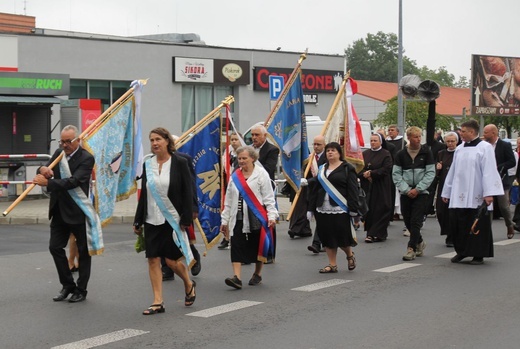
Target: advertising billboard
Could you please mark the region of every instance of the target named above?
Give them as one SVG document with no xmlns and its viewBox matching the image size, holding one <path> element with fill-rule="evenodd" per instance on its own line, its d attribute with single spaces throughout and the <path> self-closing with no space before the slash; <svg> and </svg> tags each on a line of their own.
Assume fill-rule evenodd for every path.
<svg viewBox="0 0 520 349">
<path fill-rule="evenodd" d="M 513 115 L 520 115 L 520 58 L 514 57 L 488 56 L 486 55 L 472 55 L 472 115 L 506 116 Z"/>
</svg>

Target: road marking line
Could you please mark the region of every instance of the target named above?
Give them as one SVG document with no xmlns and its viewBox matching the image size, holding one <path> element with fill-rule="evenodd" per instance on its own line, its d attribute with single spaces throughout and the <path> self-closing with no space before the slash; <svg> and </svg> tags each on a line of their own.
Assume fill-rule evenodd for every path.
<svg viewBox="0 0 520 349">
<path fill-rule="evenodd" d="M 203 310 L 191 313 L 185 315 L 207 318 L 214 316 L 241 309 L 257 305 L 264 303 L 262 302 L 248 301 L 244 300 L 240 301 Z"/>
<path fill-rule="evenodd" d="M 403 263 L 396 265 L 374 270 L 375 272 L 379 272 L 388 273 L 402 270 L 418 266 L 422 265 L 421 264 L 413 263 Z"/>
<path fill-rule="evenodd" d="M 520 240 L 516 239 L 509 239 L 507 240 L 499 241 L 494 243 L 494 245 L 499 246 L 504 246 L 520 242 Z"/>
<path fill-rule="evenodd" d="M 450 259 L 456 255 L 456 252 L 451 252 L 447 253 L 435 256 L 435 258 L 443 258 Z"/>
<path fill-rule="evenodd" d="M 333 279 L 325 281 L 316 283 L 291 289 L 291 290 L 296 291 L 310 292 L 318 290 L 325 288 L 334 286 L 350 282 L 353 280 Z"/>
<path fill-rule="evenodd" d="M 148 333 L 150 331 L 144 331 L 132 329 L 122 329 L 124 330 L 117 331 L 94 337 L 58 346 L 53 347 L 50 349 L 87 349 L 96 347 L 110 343 L 141 335 Z"/>
</svg>

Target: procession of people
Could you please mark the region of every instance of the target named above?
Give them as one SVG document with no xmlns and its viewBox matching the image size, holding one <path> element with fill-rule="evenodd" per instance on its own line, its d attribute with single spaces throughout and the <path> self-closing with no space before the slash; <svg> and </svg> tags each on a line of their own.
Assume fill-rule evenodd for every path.
<svg viewBox="0 0 520 349">
<path fill-rule="evenodd" d="M 394 218 L 394 202 L 398 203 L 406 228 L 411 233 L 403 260 L 410 261 L 425 254 L 422 226 L 429 208 L 427 203 L 434 177 L 438 183 L 434 189 L 436 214 L 440 235 L 445 236 L 445 244 L 457 252 L 450 262 L 458 263 L 471 256 L 470 265 L 484 264 L 484 258 L 493 257 L 493 236 L 491 228 L 493 202 L 500 207 L 506 220 L 507 237 L 511 238 L 513 226 L 517 221 L 502 198 L 510 187 L 502 176 L 511 166 L 499 164 L 498 139 L 495 125 L 485 126 L 485 142 L 479 136 L 479 124 L 471 119 L 461 124 L 461 133 L 449 132 L 439 139 L 448 146 L 434 158 L 429 146 L 421 143 L 422 129 L 412 126 L 405 131 L 407 141 L 398 135 L 394 124 L 389 130 L 392 137 L 385 139 L 383 130 L 372 134 L 369 148 L 363 153 L 364 167 L 358 174 L 346 159 L 341 144 L 334 142 L 326 142 L 323 136 L 316 136 L 313 146 L 315 151 L 308 160 L 312 163 L 310 175 L 300 183 L 305 193 L 297 199 L 305 210 L 298 219 L 315 222 L 315 236 L 309 248 L 314 254 L 326 252 L 327 264 L 315 270 L 321 274 L 336 273 L 343 268 L 337 258 L 338 248 L 345 253 L 345 266 L 350 272 L 357 268 L 357 263 L 353 249 L 358 243 L 355 225 L 359 220 L 365 234 L 362 239 L 366 243 L 383 242 L 388 239 L 388 227 Z M 184 306 L 192 306 L 196 299 L 197 284 L 189 275 L 190 269 L 198 262 L 200 271 L 200 258 L 188 234 L 188 229 L 197 217 L 195 178 L 190 158 L 176 150 L 174 138 L 166 128 L 158 127 L 149 132 L 151 156 L 143 165 L 142 185 L 132 230 L 145 241 L 149 275 L 153 297 L 150 305 L 141 314 L 152 315 L 166 312 L 162 289 L 165 267 L 183 281 Z M 260 285 L 264 280 L 264 265 L 276 261 L 276 226 L 279 215 L 273 181 L 279 149 L 266 140 L 267 130 L 262 125 L 253 129 L 253 146 L 240 146 L 237 133 L 223 160 L 230 172 L 219 230 L 222 235 L 224 250 L 229 246 L 232 276 L 222 281 L 229 287 L 242 290 L 242 265 L 254 264 L 254 271 L 248 282 L 250 286 Z M 89 215 L 82 202 L 87 196 L 94 159 L 81 145 L 76 127 L 68 125 L 61 132 L 60 146 L 47 165 L 40 167 L 33 183 L 47 189 L 50 195 L 49 217 L 51 221 L 49 249 L 54 261 L 62 288 L 53 300 L 57 302 L 67 300 L 72 303 L 86 301 L 91 265 L 88 244 L 91 232 L 87 232 L 85 221 Z M 366 193 L 368 211 L 362 214 L 359 200 L 360 188 Z M 76 262 L 73 255 L 67 258 L 65 248 L 70 241 L 77 250 Z M 64 157 L 54 169 L 48 167 L 63 151 Z M 312 237 L 309 231 L 298 238 Z M 510 146 L 504 148 L 509 160 Z M 77 281 L 72 275 L 78 270 Z"/>
</svg>

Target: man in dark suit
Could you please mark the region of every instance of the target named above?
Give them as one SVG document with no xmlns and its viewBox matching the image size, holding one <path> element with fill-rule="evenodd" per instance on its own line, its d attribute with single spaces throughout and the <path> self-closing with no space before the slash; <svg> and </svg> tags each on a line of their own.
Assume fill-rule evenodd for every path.
<svg viewBox="0 0 520 349">
<path fill-rule="evenodd" d="M 259 153 L 259 158 L 258 160 L 260 163 L 268 173 L 270 178 L 273 182 L 273 189 L 275 185 L 274 183 L 276 168 L 278 162 L 279 150 L 276 146 L 268 142 L 267 141 L 267 131 L 265 127 L 261 125 L 259 125 L 252 128 L 251 131 L 253 146 Z M 275 256 L 276 248 L 276 226 L 273 230 L 273 241 L 274 247 L 272 256 L 269 255 L 266 263 L 269 264 L 273 262 Z"/>
<path fill-rule="evenodd" d="M 40 167 L 33 182 L 41 187 L 46 186 L 50 195 L 49 216 L 51 220 L 49 249 L 54 261 L 62 288 L 59 294 L 52 299 L 56 301 L 64 301 L 72 292 L 72 296 L 68 301 L 73 303 L 85 301 L 87 293 L 87 285 L 90 277 L 91 265 L 91 257 L 88 252 L 87 243 L 85 214 L 72 198 L 68 191 L 75 188 L 79 187 L 84 194 L 88 194 L 90 178 L 95 161 L 93 156 L 80 146 L 80 141 L 78 137 L 78 130 L 75 126 L 69 125 L 62 130 L 60 144 L 62 149 L 58 149 L 53 155 L 46 166 Z M 79 276 L 76 284 L 72 275 L 64 249 L 71 233 L 75 235 L 79 254 Z M 52 170 L 48 167 L 63 151 L 72 176 L 62 179 L 59 162 Z"/>
<path fill-rule="evenodd" d="M 497 166 L 497 169 L 501 178 L 504 191 L 504 195 L 494 197 L 497 204 L 504 219 L 507 229 L 507 236 L 510 240 L 514 235 L 514 224 L 512 220 L 512 215 L 509 206 L 509 191 L 511 184 L 509 180 L 508 171 L 509 169 L 514 167 L 516 163 L 511 144 L 509 142 L 505 142 L 498 137 L 498 128 L 493 124 L 487 124 L 483 130 L 483 138 L 494 147 Z"/>
<path fill-rule="evenodd" d="M 311 167 L 311 177 L 314 178 L 317 176 L 317 168 L 327 162 L 326 155 L 324 150 L 326 145 L 324 136 L 319 135 L 314 138 L 313 143 L 313 149 L 317 167 Z M 316 254 L 322 251 L 321 244 L 318 234 L 317 227 L 315 230 L 312 244 L 307 247 L 308 250 Z M 313 181 L 310 181 L 309 185 L 310 187 L 307 192 L 312 192 L 313 186 L 317 184 Z M 307 212 L 305 209 L 305 216 Z"/>
</svg>

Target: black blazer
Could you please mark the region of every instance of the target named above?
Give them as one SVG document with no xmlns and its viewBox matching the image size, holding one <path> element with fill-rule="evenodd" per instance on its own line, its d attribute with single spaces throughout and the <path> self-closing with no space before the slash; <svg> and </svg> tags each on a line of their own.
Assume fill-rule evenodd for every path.
<svg viewBox="0 0 520 349">
<path fill-rule="evenodd" d="M 275 179 L 276 166 L 278 162 L 279 149 L 274 145 L 266 141 L 260 149 L 259 154 L 259 161 L 268 173 L 271 180 Z"/>
<path fill-rule="evenodd" d="M 516 162 L 512 148 L 511 144 L 508 142 L 506 142 L 499 138 L 496 143 L 495 150 L 495 155 L 497 164 L 497 168 L 501 177 L 504 188 L 509 188 L 510 184 L 509 183 L 508 173 L 507 173 L 509 169 L 515 166 Z"/>
<path fill-rule="evenodd" d="M 198 200 L 197 189 L 196 178 L 197 180 L 195 169 L 193 163 L 192 157 L 189 154 L 177 151 L 176 154 L 184 158 L 188 161 L 188 165 L 190 172 L 192 180 L 193 200 L 193 206 L 192 208 L 194 213 L 199 213 Z"/>
<path fill-rule="evenodd" d="M 176 153 L 171 155 L 170 181 L 168 189 L 168 197 L 176 209 L 180 216 L 180 225 L 188 226 L 192 223 L 193 207 L 193 193 L 191 176 L 187 160 Z M 141 192 L 138 203 L 134 220 L 134 226 L 140 226 L 144 224 L 147 213 L 147 182 L 146 171 L 143 164 L 143 174 L 142 179 Z"/>
<path fill-rule="evenodd" d="M 85 224 L 85 215 L 78 205 L 74 201 L 67 191 L 76 187 L 80 187 L 85 194 L 88 195 L 90 179 L 95 160 L 93 156 L 86 150 L 80 147 L 68 161 L 68 163 L 72 176 L 69 178 L 61 178 L 60 169 L 60 163 L 52 169 L 54 174 L 53 178 L 48 180 L 47 190 L 50 194 L 49 209 L 49 219 L 58 214 L 66 224 Z M 46 166 L 50 165 L 61 153 L 62 149 L 57 149 Z"/>
<path fill-rule="evenodd" d="M 354 167 L 345 161 L 343 163 L 330 173 L 330 174 L 327 178 L 338 191 L 346 198 L 348 207 L 351 212 L 358 212 L 359 208 L 358 199 L 358 187 L 357 176 Z M 309 211 L 316 211 L 316 208 L 322 206 L 326 192 L 319 181 L 315 180 L 316 184 L 312 186 L 309 198 Z M 338 204 L 330 197 L 330 202 L 332 206 L 338 206 Z M 326 163 L 325 169 L 329 166 Z"/>
</svg>

